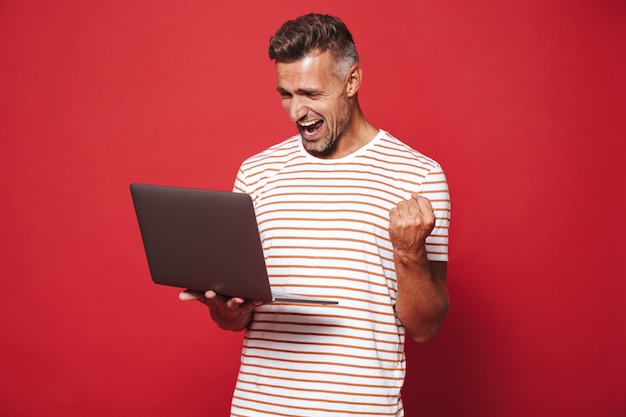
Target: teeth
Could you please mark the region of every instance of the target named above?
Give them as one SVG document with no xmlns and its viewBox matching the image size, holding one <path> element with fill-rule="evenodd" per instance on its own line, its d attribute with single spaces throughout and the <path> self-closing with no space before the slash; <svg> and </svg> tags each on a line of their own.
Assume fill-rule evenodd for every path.
<svg viewBox="0 0 626 417">
<path fill-rule="evenodd" d="M 302 122 L 299 124 L 303 127 L 309 127 L 313 125 L 319 121 L 317 120 L 311 120 L 313 121 L 308 121 Z"/>
</svg>

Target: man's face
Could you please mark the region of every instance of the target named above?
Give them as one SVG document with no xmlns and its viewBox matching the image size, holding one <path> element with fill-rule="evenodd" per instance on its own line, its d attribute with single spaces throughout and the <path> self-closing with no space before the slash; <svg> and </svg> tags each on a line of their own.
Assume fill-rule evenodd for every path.
<svg viewBox="0 0 626 417">
<path fill-rule="evenodd" d="M 322 157 L 331 157 L 338 141 L 346 132 L 350 123 L 350 105 L 346 91 L 346 81 L 339 79 L 332 71 L 332 63 L 329 52 L 308 56 L 298 61 L 290 63 L 277 62 L 275 66 L 277 81 L 277 89 L 281 95 L 282 106 L 297 127 L 302 137 L 304 147 L 311 154 Z"/>
</svg>

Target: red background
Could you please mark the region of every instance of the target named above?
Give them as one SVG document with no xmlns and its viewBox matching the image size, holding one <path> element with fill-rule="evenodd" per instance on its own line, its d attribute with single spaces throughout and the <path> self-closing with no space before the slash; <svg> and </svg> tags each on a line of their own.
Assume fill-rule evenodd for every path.
<svg viewBox="0 0 626 417">
<path fill-rule="evenodd" d="M 452 308 L 438 337 L 425 345 L 407 343 L 409 374 L 404 391 L 407 416 L 525 416 L 626 417 L 625 187 L 623 142 L 626 137 L 626 3 L 619 0 L 508 1 L 318 1 L 314 6 L 292 1 L 230 2 L 188 1 L 0 1 L 0 211 L 2 222 L 0 262 L 0 416 L 225 416 L 237 369 L 241 335 L 219 331 L 199 304 L 178 302 L 177 290 L 151 284 L 128 191 L 129 182 L 148 182 L 229 190 L 241 160 L 294 133 L 274 90 L 273 66 L 264 54 L 269 36 L 284 20 L 312 10 L 340 15 L 351 28 L 361 54 L 365 77 L 360 97 L 369 120 L 442 163 L 448 175 L 453 201 L 449 279 Z"/>
</svg>

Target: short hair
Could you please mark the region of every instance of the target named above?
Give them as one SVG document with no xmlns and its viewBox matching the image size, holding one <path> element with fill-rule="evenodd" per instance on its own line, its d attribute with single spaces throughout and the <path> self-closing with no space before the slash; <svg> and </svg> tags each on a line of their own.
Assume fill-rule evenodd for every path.
<svg viewBox="0 0 626 417">
<path fill-rule="evenodd" d="M 270 39 L 268 51 L 269 58 L 278 62 L 288 63 L 297 61 L 312 53 L 318 53 L 329 52 L 334 62 L 333 72 L 340 78 L 344 78 L 352 65 L 359 63 L 359 58 L 352 35 L 344 23 L 338 18 L 328 15 L 311 13 L 286 22 L 278 29 Z"/>
</svg>

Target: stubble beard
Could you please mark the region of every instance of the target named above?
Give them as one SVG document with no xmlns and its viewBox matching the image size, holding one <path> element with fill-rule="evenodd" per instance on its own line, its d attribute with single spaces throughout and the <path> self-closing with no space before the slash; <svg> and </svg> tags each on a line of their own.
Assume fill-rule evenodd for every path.
<svg viewBox="0 0 626 417">
<path fill-rule="evenodd" d="M 327 119 L 324 120 L 326 132 L 322 138 L 316 141 L 308 141 L 301 135 L 304 148 L 314 156 L 323 157 L 330 155 L 335 149 L 340 139 L 348 132 L 350 123 L 350 107 L 346 96 L 342 97 L 343 105 L 337 119 L 333 130 L 331 130 L 327 124 Z M 297 129 L 301 130 L 300 125 Z"/>
</svg>

